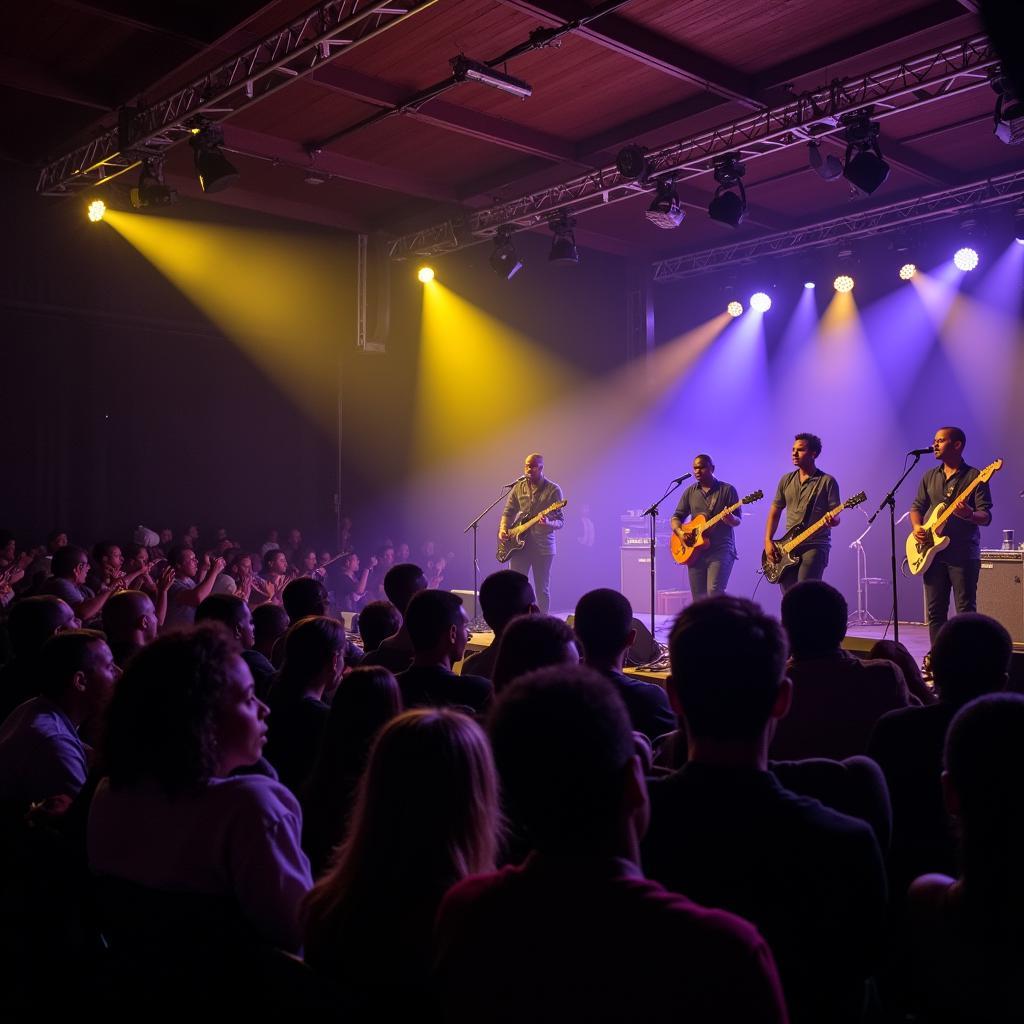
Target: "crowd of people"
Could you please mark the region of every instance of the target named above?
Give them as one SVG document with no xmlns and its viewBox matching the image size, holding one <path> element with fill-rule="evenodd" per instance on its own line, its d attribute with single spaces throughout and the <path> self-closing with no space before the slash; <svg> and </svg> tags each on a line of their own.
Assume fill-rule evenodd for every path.
<svg viewBox="0 0 1024 1024">
<path fill-rule="evenodd" d="M 1021 857 L 1024 852 L 1024 696 L 1007 691 L 1012 644 L 1004 627 L 977 613 L 952 617 L 933 643 L 929 686 L 903 648 L 884 643 L 864 661 L 842 649 L 848 612 L 843 597 L 824 581 L 803 581 L 786 592 L 779 621 L 748 600 L 722 595 L 699 599 L 678 614 L 669 637 L 670 672 L 663 686 L 623 670 L 635 637 L 629 600 L 610 588 L 581 595 L 570 623 L 541 613 L 528 577 L 506 568 L 483 580 L 478 602 L 495 642 L 466 658 L 470 622 L 461 598 L 399 544 L 363 559 L 305 548 L 298 530 L 244 555 L 224 532 L 204 551 L 189 531 L 83 549 L 54 534 L 44 549 L 18 554 L 12 538 L 0 537 L 7 648 L 0 674 L 0 808 L 4 997 L 6 1005 L 190 1006 L 335 1009 L 343 1020 L 551 1021 L 852 1022 L 1010 1021 L 1024 1018 Z M 358 610 L 352 633 L 339 611 Z"/>
</svg>

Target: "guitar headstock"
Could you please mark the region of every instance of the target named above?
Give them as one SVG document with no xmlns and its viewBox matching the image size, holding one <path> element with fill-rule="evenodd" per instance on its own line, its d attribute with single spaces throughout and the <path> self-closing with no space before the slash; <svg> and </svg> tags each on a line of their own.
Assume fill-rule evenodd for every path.
<svg viewBox="0 0 1024 1024">
<path fill-rule="evenodd" d="M 746 505 L 761 500 L 764 496 L 762 490 L 757 490 L 742 498 L 742 504 Z"/>
<path fill-rule="evenodd" d="M 566 506 L 568 502 L 565 500 L 561 500 L 552 504 L 542 511 L 541 515 L 545 516 L 553 512 Z"/>
<path fill-rule="evenodd" d="M 982 481 L 987 482 L 995 472 L 999 471 L 1003 466 L 1003 459 L 996 459 L 979 473 L 979 476 Z"/>
<path fill-rule="evenodd" d="M 845 509 L 851 509 L 863 503 L 867 500 L 865 491 L 861 491 L 844 501 L 842 507 Z"/>
</svg>

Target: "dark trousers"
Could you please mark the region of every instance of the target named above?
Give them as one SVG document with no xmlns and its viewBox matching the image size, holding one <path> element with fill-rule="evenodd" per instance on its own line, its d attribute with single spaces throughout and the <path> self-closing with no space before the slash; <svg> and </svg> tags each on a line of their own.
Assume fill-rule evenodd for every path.
<svg viewBox="0 0 1024 1024">
<path fill-rule="evenodd" d="M 691 596 L 693 600 L 706 596 L 724 593 L 728 584 L 735 558 L 731 551 L 724 551 L 717 554 L 709 555 L 695 564 L 688 564 L 687 567 Z"/>
<path fill-rule="evenodd" d="M 801 554 L 800 561 L 797 566 L 786 571 L 779 581 L 783 592 L 785 593 L 798 583 L 807 580 L 821 580 L 829 560 L 829 548 L 813 547 L 804 550 Z"/>
<path fill-rule="evenodd" d="M 533 574 L 533 583 L 539 609 L 544 614 L 548 613 L 550 605 L 550 581 L 551 569 L 554 557 L 554 552 L 540 552 L 533 550 L 528 543 L 523 549 L 512 555 L 509 564 L 510 569 L 528 575 L 532 568 Z"/>
<path fill-rule="evenodd" d="M 937 557 L 923 575 L 930 643 L 934 645 L 938 632 L 947 620 L 951 591 L 957 613 L 976 611 L 977 586 L 980 574 L 980 560 L 972 560 L 963 565 L 953 565 Z"/>
</svg>

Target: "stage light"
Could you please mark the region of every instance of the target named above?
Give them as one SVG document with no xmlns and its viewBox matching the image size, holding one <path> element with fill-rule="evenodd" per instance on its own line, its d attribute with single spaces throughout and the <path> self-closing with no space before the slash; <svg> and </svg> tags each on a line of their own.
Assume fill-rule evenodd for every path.
<svg viewBox="0 0 1024 1024">
<path fill-rule="evenodd" d="M 749 302 L 751 309 L 757 312 L 764 313 L 771 309 L 772 301 L 770 296 L 763 292 L 757 292 L 751 296 Z"/>
<path fill-rule="evenodd" d="M 425 284 L 434 280 L 435 274 L 434 269 L 428 266 L 424 266 L 418 269 L 417 276 L 419 281 Z"/>
<path fill-rule="evenodd" d="M 1014 233 L 1016 242 L 1021 245 L 1024 245 L 1024 205 L 1014 211 Z"/>
<path fill-rule="evenodd" d="M 831 154 L 823 157 L 821 153 L 819 143 L 812 141 L 808 143 L 808 157 L 809 165 L 825 182 L 834 180 L 843 175 L 843 166 L 837 157 Z"/>
<path fill-rule="evenodd" d="M 901 280 L 907 281 L 914 277 L 916 270 L 916 266 L 912 263 L 906 263 L 899 269 L 899 276 Z"/>
<path fill-rule="evenodd" d="M 657 227 L 666 230 L 671 230 L 677 228 L 685 218 L 685 212 L 680 203 L 672 177 L 664 177 L 657 180 L 657 195 L 646 212 L 647 219 Z"/>
<path fill-rule="evenodd" d="M 727 311 L 731 317 L 736 318 L 742 315 L 743 311 L 743 307 L 741 303 L 735 300 L 728 302 Z"/>
<path fill-rule="evenodd" d="M 616 168 L 623 179 L 631 181 L 638 180 L 643 181 L 647 179 L 651 169 L 651 162 L 646 158 L 646 148 L 632 143 L 620 149 L 616 157 Z"/>
<path fill-rule="evenodd" d="M 518 257 L 512 241 L 512 231 L 508 226 L 499 227 L 494 240 L 494 249 L 489 259 L 490 265 L 496 274 L 510 280 L 523 268 L 524 264 Z"/>
<path fill-rule="evenodd" d="M 746 215 L 747 209 L 746 193 L 742 180 L 746 168 L 733 153 L 714 159 L 714 176 L 718 185 L 714 196 L 709 205 L 708 211 L 711 219 L 735 228 L 742 222 Z"/>
<path fill-rule="evenodd" d="M 842 121 L 846 126 L 844 137 L 847 143 L 843 174 L 858 191 L 869 196 L 886 181 L 890 173 L 890 166 L 883 160 L 879 144 L 879 124 L 870 120 L 872 108 L 868 107 L 843 117 Z"/>
<path fill-rule="evenodd" d="M 228 161 L 221 151 L 224 140 L 222 127 L 206 121 L 200 121 L 192 130 L 192 138 L 188 141 L 194 152 L 194 160 L 197 177 L 204 193 L 219 192 L 234 184 L 240 177 L 238 170 Z"/>
<path fill-rule="evenodd" d="M 101 200 L 94 200 L 89 205 L 87 209 L 87 215 L 89 220 L 94 223 L 103 220 L 106 212 L 106 208 L 105 203 Z"/>
<path fill-rule="evenodd" d="M 805 281 L 803 287 L 808 290 L 813 290 L 816 286 L 814 281 L 809 280 Z"/>
<path fill-rule="evenodd" d="M 526 82 L 460 54 L 449 61 L 453 69 L 453 77 L 459 82 L 474 81 L 514 95 L 524 100 L 532 95 L 532 87 Z"/>
<path fill-rule="evenodd" d="M 849 293 L 854 287 L 854 281 L 852 277 L 844 274 L 836 277 L 833 283 L 834 291 L 841 293 Z"/>
<path fill-rule="evenodd" d="M 549 222 L 549 226 L 555 236 L 552 243 L 548 258 L 549 262 L 558 264 L 575 265 L 579 263 L 579 253 L 575 242 L 573 229 L 576 220 L 569 218 L 565 213 Z"/>
<path fill-rule="evenodd" d="M 1001 68 L 990 70 L 990 83 L 997 96 L 994 114 L 994 134 L 1003 144 L 1014 145 L 1024 143 L 1024 103 L 1021 103 L 1008 79 L 1004 75 Z"/>
<path fill-rule="evenodd" d="M 171 205 L 177 202 L 177 192 L 163 184 L 162 164 L 156 161 L 146 160 L 143 165 L 137 187 L 130 191 L 130 201 L 132 206 L 137 209 Z"/>
<path fill-rule="evenodd" d="M 977 267 L 979 260 L 978 253 L 973 248 L 967 247 L 963 247 L 954 254 L 953 261 L 956 268 L 963 272 L 968 272 L 973 270 Z"/>
</svg>

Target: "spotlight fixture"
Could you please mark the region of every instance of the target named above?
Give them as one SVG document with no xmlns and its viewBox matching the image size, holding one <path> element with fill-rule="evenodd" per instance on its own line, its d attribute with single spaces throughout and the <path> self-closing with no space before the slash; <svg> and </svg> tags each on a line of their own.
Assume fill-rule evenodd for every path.
<svg viewBox="0 0 1024 1024">
<path fill-rule="evenodd" d="M 177 192 L 163 184 L 162 162 L 151 160 L 147 160 L 143 162 L 137 187 L 130 191 L 130 201 L 132 206 L 137 209 L 171 205 L 177 201 Z"/>
<path fill-rule="evenodd" d="M 429 266 L 422 266 L 417 273 L 417 278 L 421 283 L 426 284 L 434 280 L 435 276 L 434 270 Z"/>
<path fill-rule="evenodd" d="M 824 181 L 832 181 L 843 175 L 843 166 L 837 157 L 831 154 L 822 157 L 819 143 L 811 140 L 808 144 L 808 155 L 809 165 Z"/>
<path fill-rule="evenodd" d="M 87 210 L 87 214 L 89 221 L 95 223 L 103 220 L 106 212 L 106 206 L 103 201 L 97 199 L 89 203 Z"/>
<path fill-rule="evenodd" d="M 763 292 L 756 292 L 750 298 L 749 302 L 751 309 L 760 313 L 764 313 L 771 309 L 772 301 L 769 295 Z"/>
<path fill-rule="evenodd" d="M 901 280 L 907 281 L 913 278 L 916 272 L 916 266 L 912 263 L 907 263 L 902 265 L 899 271 L 899 276 Z"/>
<path fill-rule="evenodd" d="M 490 67 L 485 64 L 467 57 L 463 53 L 449 60 L 453 70 L 453 77 L 459 82 L 471 81 L 486 85 L 516 96 L 524 100 L 532 95 L 532 87 L 524 81 Z"/>
<path fill-rule="evenodd" d="M 200 185 L 204 193 L 218 192 L 229 187 L 239 179 L 239 172 L 227 159 L 221 151 L 224 141 L 223 131 L 220 126 L 201 119 L 192 129 L 192 137 L 189 142 L 194 151 L 195 168 Z"/>
<path fill-rule="evenodd" d="M 736 228 L 745 218 L 747 210 L 746 192 L 742 180 L 746 168 L 735 154 L 728 154 L 714 160 L 714 176 L 718 185 L 714 196 L 709 205 L 709 216 L 714 220 Z"/>
<path fill-rule="evenodd" d="M 954 254 L 953 261 L 956 268 L 963 272 L 973 271 L 977 267 L 979 258 L 977 251 L 969 247 L 962 247 Z"/>
<path fill-rule="evenodd" d="M 854 286 L 854 281 L 851 276 L 843 274 L 836 277 L 833 283 L 834 290 L 839 293 L 847 293 L 853 290 Z"/>
<path fill-rule="evenodd" d="M 1020 206 L 1014 213 L 1014 235 L 1015 239 L 1018 244 L 1024 245 L 1024 206 Z"/>
<path fill-rule="evenodd" d="M 1012 85 L 999 68 L 990 74 L 990 83 L 997 96 L 994 114 L 994 134 L 1003 144 L 1014 145 L 1024 143 L 1024 105 L 1017 96 Z"/>
<path fill-rule="evenodd" d="M 631 144 L 620 149 L 616 157 L 616 167 L 621 177 L 626 180 L 633 181 L 646 181 L 651 170 L 651 163 L 646 157 L 646 149 L 636 144 Z"/>
<path fill-rule="evenodd" d="M 811 280 L 808 280 L 804 282 L 803 288 L 807 290 L 814 290 L 816 286 L 815 282 Z"/>
<path fill-rule="evenodd" d="M 519 259 L 512 241 L 512 231 L 507 225 L 499 228 L 494 240 L 494 249 L 489 259 L 490 264 L 495 273 L 510 281 L 524 266 L 523 262 Z"/>
<path fill-rule="evenodd" d="M 685 212 L 682 207 L 672 177 L 668 176 L 657 179 L 657 194 L 646 212 L 647 219 L 658 228 L 669 230 L 677 228 L 685 218 Z"/>
<path fill-rule="evenodd" d="M 733 300 L 728 303 L 727 307 L 727 311 L 730 316 L 734 318 L 741 316 L 744 310 L 742 305 L 739 301 Z"/>
<path fill-rule="evenodd" d="M 574 233 L 575 220 L 564 214 L 550 221 L 549 226 L 555 236 L 552 243 L 548 258 L 549 262 L 558 264 L 575 265 L 579 264 L 579 253 L 575 242 Z"/>
<path fill-rule="evenodd" d="M 879 142 L 880 125 L 870 119 L 872 108 L 867 107 L 842 118 L 846 128 L 843 134 L 847 145 L 843 169 L 843 174 L 858 191 L 866 195 L 871 195 L 886 181 L 890 173 L 890 167 L 882 157 Z"/>
</svg>

